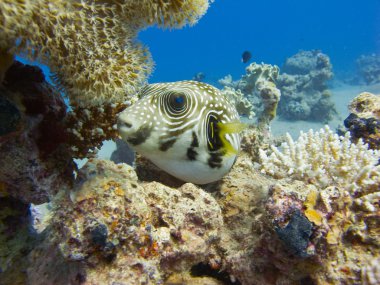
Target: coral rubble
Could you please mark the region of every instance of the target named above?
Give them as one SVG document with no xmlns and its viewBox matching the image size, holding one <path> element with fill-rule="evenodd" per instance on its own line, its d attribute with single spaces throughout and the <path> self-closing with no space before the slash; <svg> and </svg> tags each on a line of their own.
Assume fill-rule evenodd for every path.
<svg viewBox="0 0 380 285">
<path fill-rule="evenodd" d="M 327 81 L 333 77 L 331 62 L 328 56 L 317 50 L 310 51 L 302 51 L 287 59 L 281 70 L 282 71 L 277 80 L 277 87 L 281 90 L 282 96 L 278 109 L 278 114 L 282 117 L 289 120 L 311 120 L 327 122 L 331 119 L 336 112 L 334 105 L 330 98 L 331 94 L 327 87 Z"/>
<path fill-rule="evenodd" d="M 361 139 L 368 144 L 370 148 L 375 149 L 380 149 L 380 95 L 375 95 L 367 92 L 363 92 L 353 99 L 349 105 L 350 114 L 344 121 L 345 126 L 350 133 L 352 141 L 356 142 Z"/>
</svg>

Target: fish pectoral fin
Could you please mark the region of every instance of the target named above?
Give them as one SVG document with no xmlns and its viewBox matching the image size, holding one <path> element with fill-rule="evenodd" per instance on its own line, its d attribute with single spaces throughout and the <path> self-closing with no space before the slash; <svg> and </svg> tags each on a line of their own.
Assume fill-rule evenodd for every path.
<svg viewBox="0 0 380 285">
<path fill-rule="evenodd" d="M 238 150 L 233 147 L 231 143 L 227 140 L 225 136 L 226 134 L 239 133 L 248 127 L 248 125 L 241 122 L 237 120 L 238 121 L 233 121 L 228 123 L 224 123 L 218 122 L 217 127 L 218 125 L 220 140 L 222 141 L 223 147 L 225 151 L 225 156 L 229 157 L 230 156 L 238 154 Z"/>
<path fill-rule="evenodd" d="M 237 120 L 232 122 L 224 123 L 218 122 L 218 126 L 220 134 L 221 134 L 240 133 L 248 127 L 248 124 L 241 123 L 241 122 Z"/>
</svg>

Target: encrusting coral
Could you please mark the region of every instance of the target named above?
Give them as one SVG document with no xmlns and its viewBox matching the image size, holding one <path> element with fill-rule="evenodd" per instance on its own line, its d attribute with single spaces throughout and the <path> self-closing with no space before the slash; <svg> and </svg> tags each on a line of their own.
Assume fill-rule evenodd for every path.
<svg viewBox="0 0 380 285">
<path fill-rule="evenodd" d="M 361 139 L 368 144 L 370 148 L 375 149 L 380 149 L 380 95 L 376 95 L 367 92 L 363 92 L 356 97 L 350 102 L 349 107 L 350 115 L 344 120 L 344 124 L 347 129 L 350 133 L 352 142 L 356 142 Z"/>
<path fill-rule="evenodd" d="M 276 80 L 279 74 L 279 68 L 275 65 L 251 63 L 246 69 L 246 74 L 242 76 L 240 80 L 233 82 L 231 76 L 229 75 L 219 81 L 220 84 L 224 86 L 222 93 L 230 98 L 235 104 L 240 115 L 247 115 L 250 119 L 255 115 L 254 108 L 257 114 L 258 112 L 257 120 L 260 129 L 267 129 L 270 123 L 276 115 L 277 106 L 280 99 L 281 94 L 280 90 L 276 87 Z"/>
</svg>

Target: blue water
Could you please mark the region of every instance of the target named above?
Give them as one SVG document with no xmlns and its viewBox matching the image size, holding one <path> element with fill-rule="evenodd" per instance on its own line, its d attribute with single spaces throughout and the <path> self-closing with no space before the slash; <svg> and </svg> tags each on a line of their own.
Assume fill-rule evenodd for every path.
<svg viewBox="0 0 380 285">
<path fill-rule="evenodd" d="M 330 56 L 336 76 L 346 75 L 348 71 L 354 72 L 355 61 L 360 54 L 380 53 L 380 0 L 364 0 L 360 1 L 350 0 L 269 0 L 264 1 L 244 0 L 216 0 L 211 6 L 207 13 L 195 26 L 178 30 L 163 30 L 155 28 L 150 28 L 140 33 L 139 37 L 150 49 L 156 64 L 156 69 L 150 79 L 151 82 L 180 80 L 189 79 L 197 72 L 205 72 L 207 82 L 213 82 L 227 74 L 231 74 L 237 79 L 244 71 L 245 65 L 240 62 L 242 52 L 249 49 L 252 53 L 252 61 L 281 65 L 287 57 L 291 56 L 301 50 L 319 49 Z"/>
<path fill-rule="evenodd" d="M 306 0 L 268 0 L 264 1 L 246 0 L 216 0 L 196 25 L 179 29 L 163 29 L 155 27 L 150 27 L 140 32 L 138 39 L 149 48 L 155 62 L 155 70 L 149 79 L 149 83 L 191 79 L 197 72 L 203 72 L 206 76 L 205 81 L 216 84 L 218 79 L 230 73 L 237 80 L 244 72 L 246 65 L 241 62 L 241 54 L 248 49 L 252 54 L 251 62 L 262 62 L 281 66 L 287 58 L 302 50 L 319 49 L 330 57 L 336 77 L 352 76 L 355 72 L 355 60 L 362 54 L 380 53 L 380 0 L 320 0 L 316 1 Z M 42 65 L 45 74 L 49 74 L 47 67 Z M 23 62 L 37 64 L 24 59 L 17 58 Z"/>
</svg>

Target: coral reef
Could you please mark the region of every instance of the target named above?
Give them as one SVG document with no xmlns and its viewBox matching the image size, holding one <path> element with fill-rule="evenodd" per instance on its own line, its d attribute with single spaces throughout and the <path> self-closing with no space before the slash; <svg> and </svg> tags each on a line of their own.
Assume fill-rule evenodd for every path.
<svg viewBox="0 0 380 285">
<path fill-rule="evenodd" d="M 283 72 L 278 76 L 277 85 L 281 91 L 282 97 L 278 107 L 278 114 L 283 118 L 290 120 L 309 120 L 326 122 L 330 120 L 336 113 L 334 105 L 330 98 L 331 94 L 327 87 L 327 82 L 333 76 L 331 63 L 329 57 L 318 50 L 302 51 L 287 59 L 281 70 Z"/>
<path fill-rule="evenodd" d="M 234 102 L 239 114 L 246 115 L 251 119 L 255 114 L 255 112 L 258 113 L 257 120 L 260 128 L 265 129 L 269 128 L 269 123 L 276 115 L 277 105 L 280 99 L 281 94 L 275 83 L 279 73 L 279 67 L 261 63 L 263 64 L 252 63 L 246 69 L 246 74 L 242 76 L 240 80 L 234 82 L 231 76 L 229 75 L 219 80 L 219 82 L 223 87 L 222 93 L 229 97 Z"/>
<path fill-rule="evenodd" d="M 136 35 L 140 30 L 153 25 L 172 28 L 195 24 L 208 8 L 210 1 L 206 0 L 134 1 L 128 0 L 106 1 L 100 0 L 66 1 L 28 0 L 17 2 L 6 0 L 0 2 L 0 83 L 6 70 L 10 65 L 15 54 L 20 54 L 49 66 L 53 74 L 52 78 L 58 88 L 66 94 L 73 110 L 70 114 L 68 120 L 69 135 L 73 146 L 72 151 L 75 157 L 82 158 L 90 155 L 101 145 L 102 141 L 116 137 L 115 124 L 115 114 L 137 99 L 136 93 L 145 82 L 152 69 L 153 64 L 148 49 L 136 40 Z"/>
<path fill-rule="evenodd" d="M 358 284 L 376 284 L 378 267 L 371 261 L 379 258 L 379 178 L 376 174 L 379 166 L 363 167 L 365 161 L 371 166 L 370 152 L 375 155 L 375 151 L 366 149 L 362 144 L 353 146 L 346 138 L 337 138 L 328 129 L 315 133 L 310 131 L 308 140 L 303 136 L 304 143 L 324 145 L 323 152 L 316 145 L 305 158 L 307 163 L 317 151 L 336 156 L 336 162 L 342 154 L 346 159 L 346 177 L 355 177 L 356 163 L 373 174 L 356 180 L 353 187 L 326 172 L 328 186 L 310 177 L 306 167 L 304 176 L 297 167 L 297 177 L 291 174 L 281 179 L 265 175 L 257 167 L 259 148 L 269 149 L 268 142 L 262 141 L 262 131 L 251 127 L 243 135 L 241 153 L 230 173 L 217 182 L 200 187 L 176 180 L 141 157 L 137 156 L 136 171 L 130 166 L 92 158 L 78 173 L 74 186 L 63 186 L 53 201 L 52 217 L 44 233 L 45 239 L 32 250 L 28 258 L 25 284 L 110 284 L 114 282 L 129 284 Z M 276 166 L 280 175 L 288 170 L 289 164 L 277 162 Z M 298 146 L 290 149 L 296 158 L 301 149 L 301 142 L 292 142 Z M 347 158 L 355 156 L 356 160 Z"/>
<path fill-rule="evenodd" d="M 286 177 L 310 182 L 321 187 L 326 187 L 329 185 L 334 185 L 342 187 L 353 193 L 362 195 L 376 190 L 380 182 L 380 167 L 378 163 L 380 156 L 380 151 L 368 149 L 369 146 L 360 141 L 357 144 L 351 143 L 349 133 L 344 137 L 340 137 L 331 131 L 327 125 L 325 128 L 315 132 L 311 130 L 307 133 L 302 132 L 298 140 L 294 142 L 289 134 L 287 136 L 287 142 L 282 144 L 282 151 L 272 145 L 270 156 L 264 151 L 260 151 L 260 157 L 262 164 L 262 171 L 278 178 L 284 178 Z"/>
<path fill-rule="evenodd" d="M 74 110 L 68 113 L 67 117 L 65 120 L 65 125 L 67 129 L 67 134 L 73 156 L 77 158 L 82 158 L 94 156 L 105 140 L 114 139 L 118 137 L 117 127 L 116 129 L 117 114 L 128 106 L 129 104 L 122 103 L 120 104 L 105 104 L 102 106 L 96 107 L 78 107 Z"/>
<path fill-rule="evenodd" d="M 356 61 L 358 72 L 360 76 L 364 81 L 367 85 L 372 84 L 379 83 L 380 81 L 380 55 L 376 54 L 372 54 L 370 55 L 363 55 L 359 57 Z"/>
<path fill-rule="evenodd" d="M 206 11 L 209 4 L 208 0 L 162 1 L 132 1 L 128 0 L 112 1 L 93 0 L 83 1 L 72 0 L 68 1 L 27 0 L 17 3 L 13 1 L 6 0 L 0 2 L 0 49 L 10 54 L 23 53 L 33 59 L 37 59 L 49 66 L 54 74 L 55 82 L 64 90 L 75 105 L 83 106 L 98 106 L 104 103 L 121 103 L 135 94 L 136 90 L 150 73 L 152 68 L 152 63 L 148 50 L 135 40 L 135 36 L 140 29 L 157 24 L 163 27 L 181 27 L 187 23 L 194 24 Z"/>
<path fill-rule="evenodd" d="M 288 136 L 281 152 L 277 147 L 280 140 L 273 139 L 260 127 L 249 127 L 243 134 L 240 153 L 231 171 L 219 181 L 201 187 L 177 180 L 140 156 L 136 157 L 135 167 L 104 160 L 92 159 L 78 172 L 73 182 L 72 147 L 76 147 L 66 126 L 75 120 L 68 118 L 63 100 L 44 80 L 40 69 L 15 62 L 7 71 L 0 92 L 0 150 L 2 161 L 0 168 L 0 284 L 13 284 L 244 284 L 377 284 L 379 280 L 379 249 L 380 243 L 379 220 L 380 178 L 379 151 L 370 149 L 360 140 L 351 143 L 349 135 L 338 137 L 327 127 L 317 132 L 311 131 L 304 134 L 295 142 Z M 274 88 L 270 73 L 265 73 L 263 66 L 252 65 L 249 73 L 238 82 L 230 80 L 227 87 L 241 94 L 257 94 L 261 82 L 268 81 L 269 87 Z M 354 100 L 349 107 L 361 119 L 378 118 L 378 96 L 366 93 Z M 93 119 L 106 120 L 100 107 L 94 107 Z M 275 105 L 268 104 L 261 109 L 270 115 Z M 39 203 L 52 200 L 45 208 L 27 204 Z M 112 125 L 104 129 L 93 132 L 100 133 L 112 130 Z M 78 145 L 87 138 L 78 135 Z M 85 152 L 85 147 L 77 151 Z"/>
<path fill-rule="evenodd" d="M 15 62 L 8 70 L 5 76 L 4 83 L 0 88 L 0 107 L 1 111 L 0 134 L 0 153 L 1 159 L 0 172 L 1 196 L 10 196 L 21 200 L 26 203 L 42 203 L 48 201 L 62 185 L 70 183 L 74 167 L 68 147 L 64 144 L 67 140 L 65 122 L 66 106 L 59 93 L 54 90 L 44 79 L 42 71 L 38 68 Z"/>
<path fill-rule="evenodd" d="M 155 182 L 141 184 L 132 168 L 124 164 L 117 165 L 111 162 L 99 160 L 91 160 L 79 171 L 77 181 L 70 193 L 62 192 L 54 202 L 56 208 L 52 220 L 52 227 L 46 241 L 31 254 L 31 266 L 28 271 L 29 284 L 68 284 L 70 280 L 82 280 L 89 284 L 110 284 L 114 282 L 129 284 L 162 284 L 163 280 L 175 272 L 189 271 L 192 265 L 205 261 L 215 255 L 215 247 L 219 241 L 219 236 L 223 223 L 220 209 L 213 197 L 192 184 L 185 184 L 178 189 L 174 189 Z M 41 276 L 46 276 L 46 280 L 41 280 Z M 60 268 L 57 273 L 53 268 Z"/>
<path fill-rule="evenodd" d="M 356 143 L 360 139 L 361 139 L 368 144 L 370 148 L 375 149 L 380 149 L 380 95 L 375 95 L 367 92 L 363 92 L 353 99 L 349 105 L 349 109 L 350 113 L 348 117 L 344 120 L 344 124 L 347 129 L 350 133 L 352 141 Z"/>
<path fill-rule="evenodd" d="M 272 146 L 272 153 L 269 157 L 264 151 L 260 152 L 263 171 L 277 177 L 283 177 L 287 181 L 294 179 L 302 180 L 317 188 L 308 192 L 306 198 L 300 198 L 299 190 L 291 192 L 286 199 L 288 203 L 294 203 L 298 198 L 302 203 L 297 208 L 304 211 L 304 215 L 314 226 L 310 236 L 309 245 L 312 254 L 317 256 L 319 260 L 317 268 L 310 272 L 310 278 L 317 284 L 366 284 L 371 284 L 372 280 L 376 280 L 376 267 L 365 266 L 378 257 L 378 248 L 380 243 L 379 234 L 380 165 L 378 163 L 380 155 L 377 150 L 372 150 L 360 140 L 356 144 L 351 143 L 349 133 L 344 137 L 338 137 L 327 126 L 318 132 L 310 131 L 306 134 L 302 132 L 298 141 L 294 142 L 288 136 L 288 142 L 282 145 L 283 152 Z M 284 191 L 278 191 L 282 196 Z"/>
</svg>

